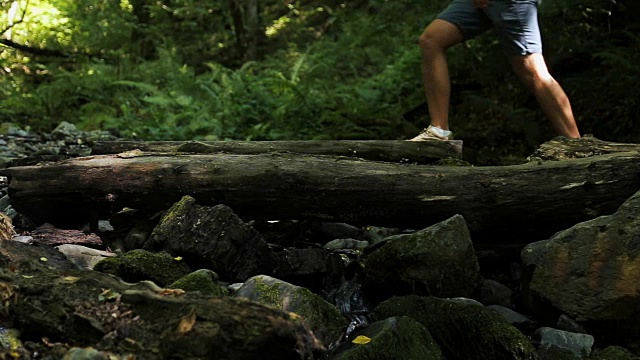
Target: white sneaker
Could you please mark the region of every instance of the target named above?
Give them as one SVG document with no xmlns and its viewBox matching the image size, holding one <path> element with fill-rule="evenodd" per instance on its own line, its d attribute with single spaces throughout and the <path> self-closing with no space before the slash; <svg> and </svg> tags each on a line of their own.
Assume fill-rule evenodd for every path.
<svg viewBox="0 0 640 360">
<path fill-rule="evenodd" d="M 408 140 L 409 141 L 417 141 L 438 140 L 446 141 L 449 140 L 453 140 L 453 134 L 451 133 L 448 135 L 440 135 L 433 126 L 430 125 L 429 127 L 423 130 L 420 134 L 413 138 Z"/>
</svg>

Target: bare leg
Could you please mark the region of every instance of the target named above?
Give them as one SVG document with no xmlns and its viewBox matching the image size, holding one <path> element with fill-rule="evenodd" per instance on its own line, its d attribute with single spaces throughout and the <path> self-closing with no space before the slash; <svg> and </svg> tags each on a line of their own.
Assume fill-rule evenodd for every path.
<svg viewBox="0 0 640 360">
<path fill-rule="evenodd" d="M 575 121 L 569 99 L 559 84 L 549 73 L 543 55 L 538 53 L 521 56 L 514 56 L 511 58 L 514 69 L 516 73 L 528 89 L 533 93 L 545 114 L 551 122 L 556 132 L 560 135 L 572 138 L 579 138 L 580 134 Z"/>
<path fill-rule="evenodd" d="M 431 125 L 436 126 L 444 130 L 449 130 L 448 118 L 450 95 L 450 81 L 446 56 L 446 50 L 450 47 L 464 40 L 463 35 L 458 27 L 444 20 L 436 19 L 428 26 L 420 37 L 420 46 L 422 54 L 423 79 L 428 106 L 431 119 Z"/>
</svg>

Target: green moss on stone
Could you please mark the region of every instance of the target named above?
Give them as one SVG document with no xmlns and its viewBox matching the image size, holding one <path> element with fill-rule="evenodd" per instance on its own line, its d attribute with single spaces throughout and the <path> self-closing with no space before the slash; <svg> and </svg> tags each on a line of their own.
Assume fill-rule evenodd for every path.
<svg viewBox="0 0 640 360">
<path fill-rule="evenodd" d="M 371 339 L 369 343 L 363 344 L 357 344 L 349 343 L 342 346 L 348 348 L 341 351 L 333 358 L 337 360 L 367 360 L 371 359 L 388 360 L 402 359 L 407 360 L 440 360 L 444 358 L 440 349 L 427 329 L 416 321 L 408 317 L 393 317 L 372 324 L 356 335 L 365 336 Z"/>
<path fill-rule="evenodd" d="M 202 269 L 191 273 L 177 280 L 167 287 L 181 289 L 187 291 L 198 291 L 206 296 L 219 297 L 226 296 L 228 293 L 226 289 L 220 286 L 217 282 L 217 274 L 210 270 Z"/>
<path fill-rule="evenodd" d="M 282 309 L 283 306 L 280 297 L 279 284 L 277 283 L 270 285 L 266 283 L 259 278 L 255 278 L 256 285 L 256 289 L 259 296 L 259 301 L 260 303 Z"/>
<path fill-rule="evenodd" d="M 430 297 L 411 296 L 395 297 L 382 303 L 375 309 L 374 314 L 377 319 L 382 319 L 394 316 L 409 316 L 421 323 L 429 330 L 440 346 L 447 357 L 470 359 L 535 359 L 537 355 L 535 349 L 526 336 L 507 322 L 498 314 L 481 306 L 464 304 Z"/>
<path fill-rule="evenodd" d="M 95 265 L 94 270 L 114 275 L 119 277 L 128 282 L 136 282 L 144 280 L 150 280 L 161 286 L 165 286 L 175 281 L 191 272 L 188 266 L 182 261 L 177 261 L 173 257 L 166 253 L 154 253 L 139 249 L 128 252 L 122 256 L 106 258 Z"/>
</svg>

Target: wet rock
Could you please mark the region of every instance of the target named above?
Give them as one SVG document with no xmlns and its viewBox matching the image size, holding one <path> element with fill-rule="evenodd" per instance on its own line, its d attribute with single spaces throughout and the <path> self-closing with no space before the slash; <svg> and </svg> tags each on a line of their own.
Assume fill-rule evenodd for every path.
<svg viewBox="0 0 640 360">
<path fill-rule="evenodd" d="M 350 238 L 361 239 L 363 235 L 363 230 L 357 227 L 345 223 L 325 222 L 317 222 L 312 224 L 311 231 L 315 240 L 322 243 L 336 239 Z"/>
<path fill-rule="evenodd" d="M 189 274 L 177 280 L 168 286 L 168 288 L 175 289 L 181 289 L 185 291 L 198 291 L 205 296 L 220 297 L 227 295 L 227 291 L 218 284 L 218 275 L 213 271 L 205 269 L 200 269 Z"/>
<path fill-rule="evenodd" d="M 456 215 L 448 220 L 412 234 L 394 236 L 387 238 L 386 243 L 368 255 L 365 261 L 365 291 L 375 302 L 386 299 L 394 295 L 418 294 L 445 297 L 470 297 L 480 282 L 479 268 L 467 226 L 462 216 Z"/>
<path fill-rule="evenodd" d="M 207 268 L 214 271 L 223 278 L 234 281 L 243 281 L 254 275 L 271 272 L 271 251 L 268 245 L 254 228 L 246 224 L 228 207 L 224 205 L 218 205 L 214 207 L 199 206 L 192 197 L 185 196 L 166 213 L 145 244 L 144 249 L 164 250 L 175 256 L 182 256 L 193 268 Z"/>
<path fill-rule="evenodd" d="M 84 234 L 83 232 L 76 230 L 67 230 L 59 229 L 52 225 L 47 223 L 45 223 L 29 234 L 34 238 L 34 242 L 45 245 L 53 246 L 68 244 L 100 246 L 103 244 L 101 238 L 94 234 Z"/>
<path fill-rule="evenodd" d="M 543 327 L 535 331 L 534 338 L 541 348 L 555 347 L 569 351 L 579 357 L 585 357 L 590 355 L 594 340 L 593 335 L 573 333 L 561 330 L 545 327 Z"/>
<path fill-rule="evenodd" d="M 368 338 L 369 342 L 362 344 L 356 344 L 350 341 L 344 343 L 328 357 L 332 360 L 359 360 L 363 359 L 392 360 L 400 359 L 407 360 L 418 360 L 427 359 L 432 360 L 445 359 L 440 349 L 427 329 L 420 323 L 408 317 L 392 317 L 372 324 L 355 334 L 348 340 L 352 340 L 360 336 Z"/>
<path fill-rule="evenodd" d="M 268 276 L 261 275 L 253 277 L 246 281 L 240 289 L 236 292 L 235 296 L 245 298 L 286 311 L 298 314 L 309 328 L 313 330 L 318 339 L 327 345 L 338 339 L 348 324 L 347 320 L 336 307 L 327 302 L 319 296 L 302 287 L 296 286 Z"/>
<path fill-rule="evenodd" d="M 482 283 L 480 290 L 480 302 L 486 305 L 500 305 L 509 308 L 514 308 L 513 299 L 513 291 L 506 286 L 496 281 L 489 279 L 485 279 Z"/>
<path fill-rule="evenodd" d="M 63 270 L 77 269 L 77 266 L 70 262 L 64 254 L 51 247 L 37 244 L 31 245 L 15 241 L 0 241 L 0 268 L 8 268 L 10 264 L 14 271 L 30 270 L 36 268 L 56 269 Z"/>
<path fill-rule="evenodd" d="M 640 359 L 640 356 L 635 355 L 628 350 L 624 348 L 617 346 L 610 346 L 600 351 L 595 352 L 588 358 L 591 360 L 636 360 Z"/>
<path fill-rule="evenodd" d="M 537 323 L 525 316 L 508 308 L 498 305 L 490 305 L 485 307 L 496 312 L 502 316 L 506 321 L 514 326 L 520 330 L 528 333 L 535 330 Z"/>
<path fill-rule="evenodd" d="M 586 327 L 588 331 L 606 343 L 615 343 L 622 338 L 639 338 L 640 324 L 637 320 L 640 316 L 640 274 L 638 270 L 640 255 L 640 191 L 623 204 L 615 214 L 601 217 L 580 224 L 556 234 L 548 240 L 538 242 L 528 245 L 522 252 L 522 260 L 527 274 L 523 278 L 523 298 L 530 312 L 547 321 L 555 321 L 555 317 L 562 313 L 566 314 Z"/>
<path fill-rule="evenodd" d="M 439 345 L 446 358 L 457 359 L 536 359 L 536 351 L 525 335 L 504 320 L 499 314 L 480 306 L 463 304 L 456 302 L 430 297 L 411 296 L 395 297 L 380 304 L 374 311 L 374 319 L 383 319 L 395 316 L 408 316 L 416 320 L 426 327 Z"/>
<path fill-rule="evenodd" d="M 372 246 L 376 244 L 391 236 L 398 235 L 406 232 L 400 229 L 369 226 L 363 230 L 363 239 L 369 242 Z"/>
<path fill-rule="evenodd" d="M 54 248 L 61 252 L 67 257 L 67 259 L 77 266 L 83 269 L 90 270 L 94 269 L 95 265 L 102 260 L 108 257 L 113 257 L 117 254 L 107 251 L 103 251 L 79 245 L 69 244 L 64 244 Z"/>
<path fill-rule="evenodd" d="M 273 253 L 272 260 L 274 266 L 273 275 L 282 280 L 294 283 L 312 290 L 313 291 L 320 291 L 325 278 L 340 278 L 344 270 L 344 263 L 340 255 L 334 254 L 325 249 L 319 248 L 308 248 L 302 249 L 292 248 L 288 248 Z"/>
<path fill-rule="evenodd" d="M 568 316 L 564 314 L 559 316 L 558 321 L 555 328 L 566 331 L 576 333 L 587 333 L 586 329 L 576 321 L 572 319 Z"/>
<path fill-rule="evenodd" d="M 362 241 L 353 239 L 335 239 L 325 244 L 323 248 L 337 250 L 341 249 L 364 250 L 370 244 L 366 241 Z"/>
<path fill-rule="evenodd" d="M 106 258 L 95 265 L 94 270 L 111 274 L 119 277 L 128 282 L 138 282 L 144 280 L 150 280 L 161 286 L 165 286 L 192 272 L 185 262 L 177 259 L 166 253 L 153 253 L 139 249 L 130 251 L 122 256 Z"/>
</svg>

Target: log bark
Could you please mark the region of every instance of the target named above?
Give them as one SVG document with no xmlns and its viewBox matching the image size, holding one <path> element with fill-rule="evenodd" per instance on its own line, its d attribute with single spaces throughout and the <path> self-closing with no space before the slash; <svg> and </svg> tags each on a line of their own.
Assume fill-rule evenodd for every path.
<svg viewBox="0 0 640 360">
<path fill-rule="evenodd" d="M 462 141 L 426 141 L 422 142 L 370 140 L 366 141 L 217 141 L 209 142 L 191 141 L 187 142 L 171 141 L 160 141 L 146 142 L 126 141 L 96 142 L 92 148 L 92 153 L 96 155 L 115 154 L 136 149 L 147 152 L 164 153 L 189 153 L 204 154 L 225 153 L 246 155 L 272 153 L 283 153 L 342 156 L 377 161 L 425 164 L 432 163 L 438 159 L 453 157 L 460 158 L 462 153 Z"/>
<path fill-rule="evenodd" d="M 558 137 L 541 145 L 528 160 L 531 161 L 547 161 L 552 160 L 557 161 L 561 160 L 585 158 L 600 155 L 624 152 L 636 151 L 640 151 L 640 144 L 607 142 L 590 136 L 587 136 L 577 139 L 562 137 Z"/>
<path fill-rule="evenodd" d="M 65 221 L 85 219 L 91 210 L 100 206 L 103 218 L 125 207 L 153 210 L 167 209 L 184 195 L 191 195 L 202 205 L 226 204 L 244 219 L 282 220 L 287 219 L 314 219 L 364 225 L 385 226 L 420 229 L 460 213 L 464 216 L 475 241 L 493 242 L 543 239 L 558 231 L 598 216 L 612 213 L 629 197 L 640 189 L 640 152 L 607 154 L 590 158 L 497 167 L 455 167 L 383 163 L 325 157 L 282 154 L 258 155 L 157 155 L 134 151 L 112 156 L 98 156 L 74 159 L 55 164 L 10 168 L 5 171 L 10 178 L 9 193 L 16 210 L 39 222 L 45 221 L 62 226 Z"/>
</svg>

